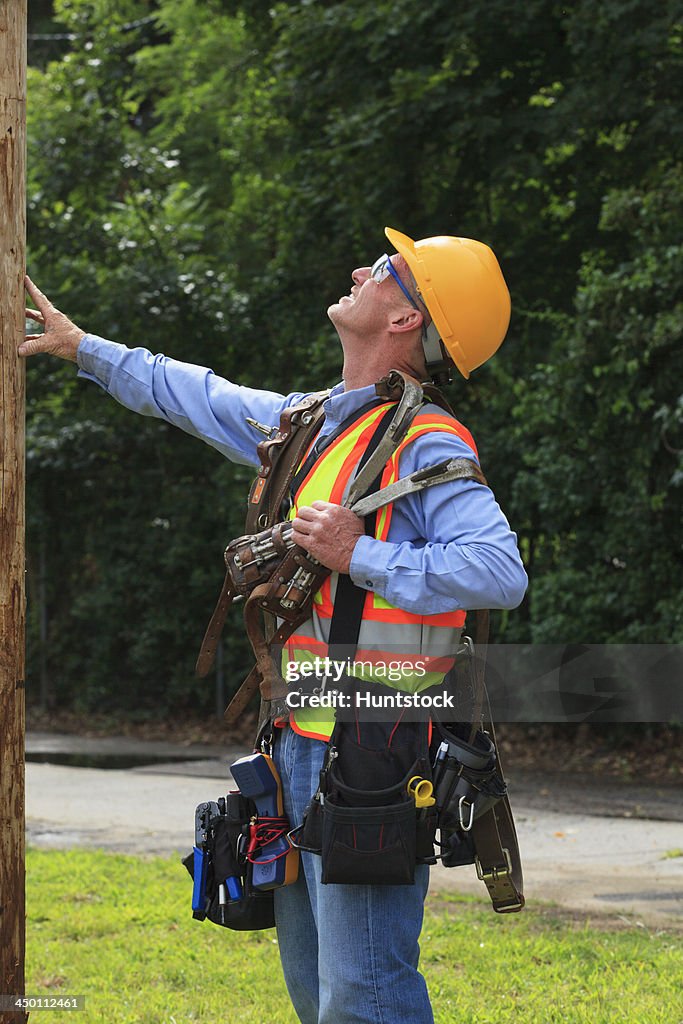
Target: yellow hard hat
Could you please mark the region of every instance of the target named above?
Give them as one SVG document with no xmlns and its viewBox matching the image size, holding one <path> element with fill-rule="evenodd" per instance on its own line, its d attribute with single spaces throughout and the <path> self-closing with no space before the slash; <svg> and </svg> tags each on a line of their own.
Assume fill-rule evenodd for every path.
<svg viewBox="0 0 683 1024">
<path fill-rule="evenodd" d="M 504 339 L 509 324 L 511 307 L 509 293 L 495 255 L 487 245 L 473 239 L 449 236 L 436 236 L 416 241 L 396 230 L 386 226 L 385 234 L 397 251 L 406 261 L 445 348 L 462 375 L 467 379 L 471 371 L 481 365 L 495 353 Z M 433 337 L 424 345 L 428 368 L 440 358 L 434 347 L 440 348 Z"/>
</svg>

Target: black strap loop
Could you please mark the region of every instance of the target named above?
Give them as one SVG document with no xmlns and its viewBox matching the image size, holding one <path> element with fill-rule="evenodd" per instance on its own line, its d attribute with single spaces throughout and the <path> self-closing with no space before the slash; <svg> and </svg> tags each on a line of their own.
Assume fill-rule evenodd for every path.
<svg viewBox="0 0 683 1024">
<path fill-rule="evenodd" d="M 353 657 L 357 645 L 366 595 L 366 591 L 356 585 L 349 574 L 339 573 L 328 640 L 329 656 L 334 660 L 336 656 L 335 651 L 337 646 L 344 645 L 343 657 Z M 361 470 L 378 446 L 392 421 L 394 413 L 393 404 L 381 418 L 359 463 L 357 473 Z M 365 517 L 365 534 L 371 537 L 375 535 L 377 511 Z M 383 472 L 379 472 L 365 493 L 366 496 L 378 492 Z M 345 648 L 353 646 L 353 651 Z"/>
</svg>

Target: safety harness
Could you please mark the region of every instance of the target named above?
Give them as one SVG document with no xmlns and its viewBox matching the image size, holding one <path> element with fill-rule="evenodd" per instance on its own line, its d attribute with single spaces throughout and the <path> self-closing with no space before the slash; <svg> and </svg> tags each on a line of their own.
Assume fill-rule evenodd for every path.
<svg viewBox="0 0 683 1024">
<path fill-rule="evenodd" d="M 256 664 L 226 709 L 226 720 L 233 723 L 245 709 L 259 687 L 263 699 L 259 732 L 262 736 L 276 716 L 282 714 L 287 687 L 274 662 L 271 651 L 279 648 L 309 616 L 313 598 L 331 572 L 291 540 L 292 526 L 284 519 L 295 479 L 300 478 L 322 453 L 313 446 L 324 418 L 324 404 L 330 392 L 318 392 L 282 413 L 277 429 L 249 421 L 267 436 L 256 448 L 261 464 L 249 495 L 245 535 L 231 542 L 225 550 L 226 577 L 200 650 L 195 671 L 202 677 L 210 670 L 229 607 L 235 601 L 244 600 L 244 625 L 256 657 Z M 478 877 L 485 883 L 496 912 L 520 911 L 524 903 L 519 851 L 492 722 L 483 715 L 485 650 L 488 634 L 488 612 L 476 611 L 474 643 L 466 637 L 455 661 L 460 669 L 466 661 L 474 698 L 470 742 L 481 724 L 491 737 L 498 792 L 483 812 L 442 833 L 450 837 L 448 850 L 442 849 L 442 859 L 447 866 L 475 862 Z M 395 402 L 393 413 L 382 416 L 381 429 L 375 432 L 343 504 L 363 518 L 400 498 L 448 480 L 469 478 L 488 485 L 475 461 L 459 457 L 425 468 L 378 490 L 382 469 L 396 451 L 425 400 L 434 403 L 455 416 L 438 389 L 393 370 L 375 386 L 376 402 Z M 465 762 L 457 760 L 460 789 L 470 794 L 471 807 L 484 785 L 485 770 L 477 773 L 476 751 L 468 758 L 467 742 L 459 747 L 453 748 Z M 350 589 L 356 590 L 354 618 L 361 620 L 363 592 L 344 575 L 339 576 L 336 604 L 348 606 Z M 341 430 L 323 440 L 326 447 L 334 442 Z"/>
</svg>

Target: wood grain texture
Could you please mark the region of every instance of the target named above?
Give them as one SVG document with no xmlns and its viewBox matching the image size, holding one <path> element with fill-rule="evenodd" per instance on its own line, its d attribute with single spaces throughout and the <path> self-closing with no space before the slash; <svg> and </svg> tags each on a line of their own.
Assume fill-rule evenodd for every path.
<svg viewBox="0 0 683 1024">
<path fill-rule="evenodd" d="M 24 994 L 25 904 L 24 795 L 24 634 L 25 628 L 24 553 L 24 428 L 25 406 L 24 366 L 16 351 L 24 332 L 25 184 L 26 0 L 0 0 L 0 508 L 0 993 L 5 995 Z M 25 1015 L 0 1013 L 0 1024 L 26 1020 Z"/>
</svg>

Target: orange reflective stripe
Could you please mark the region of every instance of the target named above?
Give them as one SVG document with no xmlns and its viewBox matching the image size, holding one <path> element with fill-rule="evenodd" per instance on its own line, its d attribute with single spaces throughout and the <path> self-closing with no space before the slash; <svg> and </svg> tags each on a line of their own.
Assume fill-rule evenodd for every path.
<svg viewBox="0 0 683 1024">
<path fill-rule="evenodd" d="M 333 611 L 333 603 L 331 597 L 331 577 L 328 576 L 314 598 L 314 608 L 319 617 L 327 619 L 331 618 Z"/>
<path fill-rule="evenodd" d="M 336 504 L 341 504 L 343 499 L 344 491 L 353 470 L 358 464 L 373 435 L 377 421 L 386 410 L 387 405 L 382 405 L 367 425 L 363 428 L 356 441 L 354 447 L 345 460 L 339 473 L 334 481 L 328 500 Z"/>
<path fill-rule="evenodd" d="M 413 421 L 409 432 L 424 425 L 429 427 L 456 433 L 474 452 L 478 459 L 478 451 L 473 437 L 468 429 L 455 418 L 436 413 L 425 413 L 416 415 Z"/>
<path fill-rule="evenodd" d="M 411 622 L 415 621 L 414 613 L 409 613 L 390 604 L 373 592 L 369 592 L 366 598 L 364 608 L 364 617 L 384 622 L 393 623 Z M 458 628 L 464 624 L 466 614 L 465 610 L 455 610 L 451 612 L 437 613 L 429 615 L 419 615 L 420 620 L 427 626 Z"/>
<path fill-rule="evenodd" d="M 288 653 L 298 650 L 304 649 L 311 652 L 314 656 L 316 655 L 322 657 L 326 656 L 328 652 L 328 646 L 325 642 L 309 636 L 301 634 L 292 634 L 286 642 L 285 646 Z"/>
</svg>

